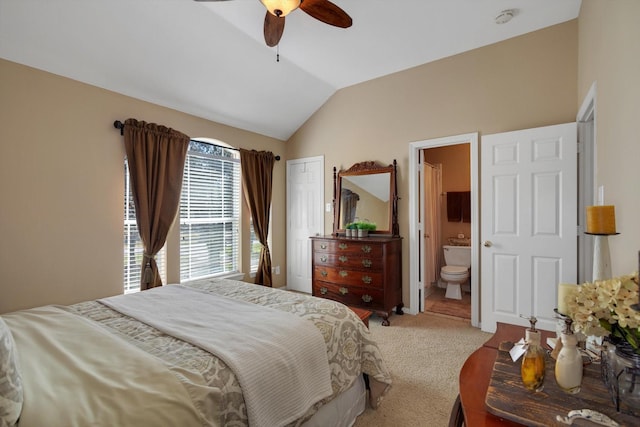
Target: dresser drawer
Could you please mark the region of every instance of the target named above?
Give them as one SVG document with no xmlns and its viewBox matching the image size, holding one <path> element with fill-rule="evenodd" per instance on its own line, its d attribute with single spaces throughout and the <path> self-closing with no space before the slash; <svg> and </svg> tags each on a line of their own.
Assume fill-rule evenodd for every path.
<svg viewBox="0 0 640 427">
<path fill-rule="evenodd" d="M 318 280 L 333 283 L 341 283 L 353 286 L 377 288 L 382 289 L 384 286 L 384 280 L 383 276 L 380 272 L 370 271 L 364 271 L 344 269 L 339 267 L 319 266 L 316 265 L 313 272 L 313 281 Z"/>
<path fill-rule="evenodd" d="M 384 304 L 384 292 L 379 289 L 375 289 L 360 287 L 350 287 L 343 285 L 318 281 L 314 281 L 313 288 L 313 295 L 338 301 L 344 304 L 367 308 L 381 308 Z"/>
<path fill-rule="evenodd" d="M 325 266 L 352 269 L 361 269 L 369 271 L 379 271 L 383 269 L 383 264 L 381 260 L 366 255 L 354 254 L 350 253 L 338 254 L 319 252 L 314 252 L 313 257 L 314 264 L 317 266 Z"/>
<path fill-rule="evenodd" d="M 359 255 L 368 256 L 375 259 L 382 257 L 383 251 L 381 245 L 367 242 L 366 240 L 360 241 L 353 240 L 337 241 L 332 241 L 318 240 L 313 242 L 313 249 L 314 253 L 331 253 L 339 255 Z"/>
</svg>

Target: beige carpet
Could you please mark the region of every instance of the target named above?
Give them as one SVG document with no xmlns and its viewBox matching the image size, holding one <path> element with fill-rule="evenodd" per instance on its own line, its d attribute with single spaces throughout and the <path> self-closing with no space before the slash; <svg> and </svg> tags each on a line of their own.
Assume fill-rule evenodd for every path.
<svg viewBox="0 0 640 427">
<path fill-rule="evenodd" d="M 417 315 L 391 316 L 391 326 L 382 328 L 379 317 L 373 316 L 370 320 L 370 328 L 379 346 L 393 379 L 393 386 L 378 409 L 367 408 L 355 423 L 355 427 L 447 427 L 451 408 L 458 393 L 458 374 L 464 362 L 468 356 L 490 338 L 492 334 L 482 332 L 478 329 L 471 327 L 469 321 L 433 314 L 421 314 Z"/>
</svg>

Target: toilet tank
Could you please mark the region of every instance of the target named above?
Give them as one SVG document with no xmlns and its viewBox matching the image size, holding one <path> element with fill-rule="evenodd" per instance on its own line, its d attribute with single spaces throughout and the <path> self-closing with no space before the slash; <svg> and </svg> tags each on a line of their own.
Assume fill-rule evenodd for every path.
<svg viewBox="0 0 640 427">
<path fill-rule="evenodd" d="M 460 266 L 471 267 L 471 246 L 456 246 L 444 245 L 443 247 L 445 263 L 447 265 L 456 266 Z"/>
</svg>

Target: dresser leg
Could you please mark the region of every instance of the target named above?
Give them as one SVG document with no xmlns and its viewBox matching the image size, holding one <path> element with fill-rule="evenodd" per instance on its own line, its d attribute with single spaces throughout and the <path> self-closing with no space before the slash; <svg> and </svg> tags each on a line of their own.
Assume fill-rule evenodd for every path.
<svg viewBox="0 0 640 427">
<path fill-rule="evenodd" d="M 389 314 L 387 313 L 383 314 L 381 314 L 381 316 L 383 319 L 381 325 L 384 326 L 389 326 L 390 324 L 389 320 L 388 319 Z"/>
<path fill-rule="evenodd" d="M 403 309 L 404 305 L 401 301 L 396 307 L 396 314 L 398 315 L 402 315 L 404 314 Z"/>
</svg>

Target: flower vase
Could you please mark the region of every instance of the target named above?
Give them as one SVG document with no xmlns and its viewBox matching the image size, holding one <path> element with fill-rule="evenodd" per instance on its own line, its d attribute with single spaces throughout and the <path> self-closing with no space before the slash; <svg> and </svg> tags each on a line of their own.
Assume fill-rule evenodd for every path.
<svg viewBox="0 0 640 427">
<path fill-rule="evenodd" d="M 358 234 L 358 237 L 368 237 L 368 230 L 364 229 L 359 229 L 357 230 Z"/>
<path fill-rule="evenodd" d="M 614 343 L 610 340 L 608 340 L 602 353 L 602 360 L 601 367 L 604 381 L 608 388 L 617 411 L 635 416 L 640 416 L 640 354 L 634 353 L 632 348 L 628 343 L 621 341 Z"/>
</svg>

